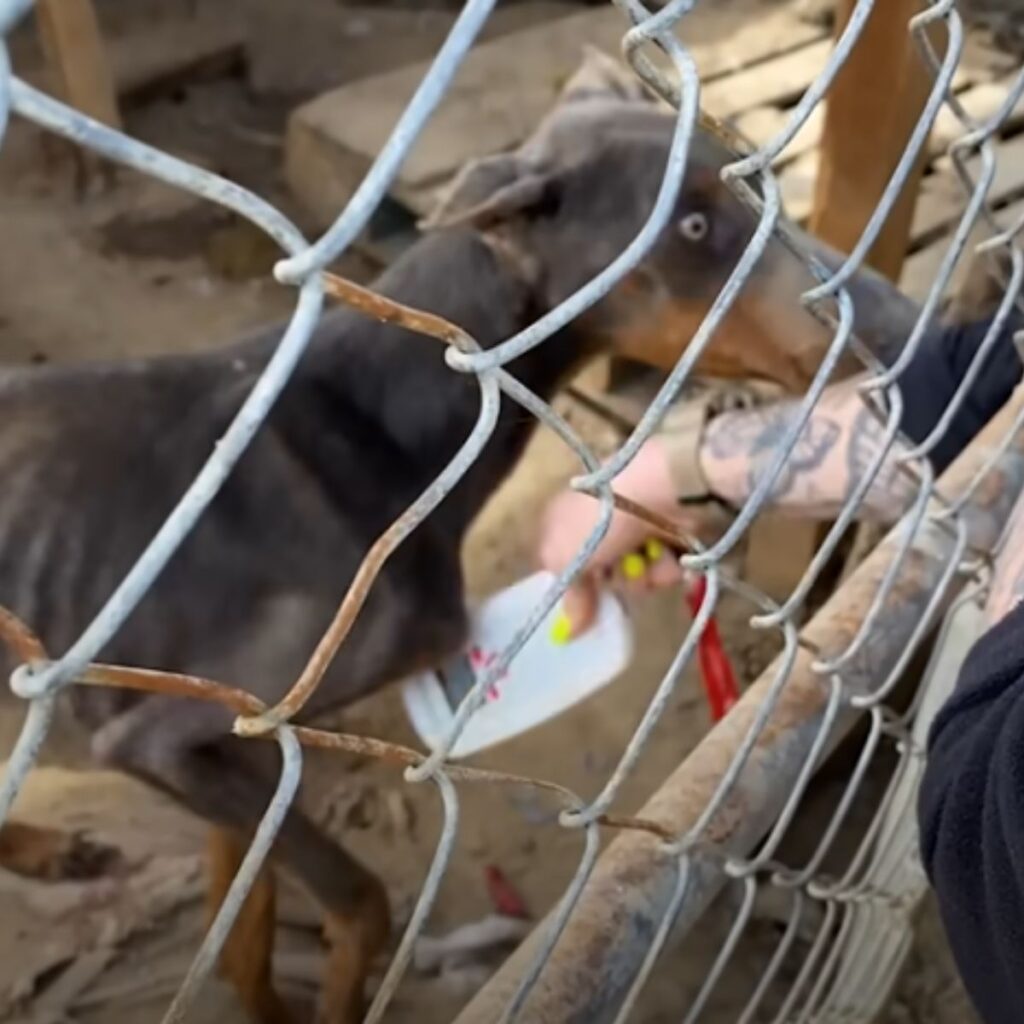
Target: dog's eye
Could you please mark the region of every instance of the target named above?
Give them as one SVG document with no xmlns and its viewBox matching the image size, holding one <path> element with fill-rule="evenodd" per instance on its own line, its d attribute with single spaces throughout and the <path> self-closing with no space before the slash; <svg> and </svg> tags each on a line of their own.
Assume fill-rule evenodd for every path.
<svg viewBox="0 0 1024 1024">
<path fill-rule="evenodd" d="M 683 217 L 679 224 L 679 230 L 683 238 L 689 241 L 696 242 L 702 241 L 706 237 L 709 227 L 707 218 L 703 213 L 693 212 Z"/>
</svg>

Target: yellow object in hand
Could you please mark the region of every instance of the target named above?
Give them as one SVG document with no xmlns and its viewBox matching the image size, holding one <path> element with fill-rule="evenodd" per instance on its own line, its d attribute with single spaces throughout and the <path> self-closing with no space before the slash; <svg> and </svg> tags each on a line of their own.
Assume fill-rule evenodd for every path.
<svg viewBox="0 0 1024 1024">
<path fill-rule="evenodd" d="M 621 564 L 621 569 L 624 576 L 628 579 L 634 581 L 642 579 L 646 572 L 647 568 L 647 564 L 643 555 L 636 553 L 632 553 L 623 558 Z"/>
<path fill-rule="evenodd" d="M 568 616 L 563 610 L 558 615 L 552 624 L 550 634 L 550 638 L 553 643 L 558 646 L 565 646 L 572 638 L 572 625 Z"/>
<path fill-rule="evenodd" d="M 625 555 L 620 562 L 620 570 L 625 578 L 631 581 L 639 581 L 646 575 L 649 565 L 656 563 L 664 556 L 666 550 L 661 541 L 651 538 L 645 542 L 643 553 L 635 552 Z M 563 610 L 556 617 L 552 623 L 549 634 L 551 642 L 557 646 L 564 646 L 572 640 L 572 624 Z"/>
<path fill-rule="evenodd" d="M 665 547 L 659 540 L 652 538 L 647 541 L 645 545 L 645 553 L 647 558 L 650 563 L 658 562 L 663 556 L 665 552 Z"/>
</svg>

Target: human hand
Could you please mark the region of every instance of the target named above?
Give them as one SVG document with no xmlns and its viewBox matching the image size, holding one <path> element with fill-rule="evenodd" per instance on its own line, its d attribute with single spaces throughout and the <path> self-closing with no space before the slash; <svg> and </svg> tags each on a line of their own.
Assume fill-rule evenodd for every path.
<svg viewBox="0 0 1024 1024">
<path fill-rule="evenodd" d="M 568 639 L 584 631 L 592 622 L 596 613 L 600 586 L 609 585 L 635 591 L 668 586 L 681 581 L 681 569 L 670 549 L 651 539 L 651 528 L 638 519 L 616 509 L 609 527 L 578 581 L 564 595 L 559 631 L 561 639 Z M 567 490 L 556 496 L 548 505 L 543 515 L 537 555 L 542 567 L 553 573 L 561 572 L 571 563 L 600 520 L 601 503 L 591 496 Z M 693 526 L 697 513 L 684 512 L 678 504 L 676 484 L 671 475 L 669 456 L 662 439 L 656 436 L 644 444 L 631 462 L 613 481 L 615 492 L 673 520 L 686 530 Z"/>
</svg>

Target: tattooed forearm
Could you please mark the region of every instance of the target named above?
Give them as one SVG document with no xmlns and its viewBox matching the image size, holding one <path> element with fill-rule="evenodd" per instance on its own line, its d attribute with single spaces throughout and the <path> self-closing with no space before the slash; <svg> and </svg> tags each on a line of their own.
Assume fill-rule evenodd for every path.
<svg viewBox="0 0 1024 1024">
<path fill-rule="evenodd" d="M 712 421 L 709 427 L 706 443 L 709 453 L 718 458 L 742 457 L 747 463 L 747 490 L 751 493 L 771 470 L 776 456 L 782 449 L 787 433 L 792 430 L 800 409 L 795 403 L 785 403 L 763 410 L 735 414 Z M 827 417 L 813 415 L 796 438 L 768 493 L 772 500 L 781 500 L 791 493 L 800 474 L 812 474 L 819 468 L 838 439 L 840 432 L 839 425 Z"/>
<path fill-rule="evenodd" d="M 885 443 L 885 427 L 866 406 L 856 388 L 856 381 L 849 381 L 827 390 L 803 427 L 772 486 L 769 499 L 781 510 L 816 518 L 828 518 L 836 514 L 855 487 L 871 469 Z M 787 432 L 792 428 L 798 414 L 798 403 L 792 402 L 757 411 L 730 413 L 714 419 L 708 427 L 702 449 L 701 464 L 711 489 L 733 504 L 742 504 L 769 471 Z M 894 457 L 902 448 L 897 440 L 883 462 L 862 503 L 861 517 L 891 522 L 911 503 L 916 489 L 912 478 L 898 466 Z"/>
<path fill-rule="evenodd" d="M 898 455 L 906 449 L 898 435 L 878 467 L 876 474 L 863 500 L 866 517 L 883 521 L 895 521 L 913 501 L 918 491 L 913 473 L 899 464 Z M 887 425 L 859 394 L 855 396 L 860 406 L 851 425 L 846 449 L 847 496 L 853 493 L 873 469 L 886 443 Z"/>
<path fill-rule="evenodd" d="M 735 503 L 744 500 L 770 475 L 799 414 L 798 403 L 784 403 L 767 409 L 723 415 L 709 424 L 704 447 L 707 457 L 703 464 L 710 481 L 729 492 L 722 495 Z M 789 448 L 782 466 L 778 469 L 768 492 L 769 500 L 775 504 L 787 506 L 814 504 L 828 497 L 822 491 L 819 476 L 840 438 L 840 423 L 816 409 Z"/>
<path fill-rule="evenodd" d="M 992 584 L 986 607 L 986 617 L 989 624 L 995 624 L 1016 607 L 1024 596 L 1024 495 L 1014 507 L 1006 535 L 997 557 Z"/>
</svg>

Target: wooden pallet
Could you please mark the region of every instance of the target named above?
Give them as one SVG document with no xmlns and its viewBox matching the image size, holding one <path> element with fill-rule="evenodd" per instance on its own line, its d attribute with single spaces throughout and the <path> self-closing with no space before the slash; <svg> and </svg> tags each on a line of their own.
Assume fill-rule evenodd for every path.
<svg viewBox="0 0 1024 1024">
<path fill-rule="evenodd" d="M 924 171 L 910 229 L 906 261 L 900 278 L 902 287 L 913 299 L 924 299 L 953 231 L 965 208 L 966 193 L 948 152 L 951 144 L 965 133 L 960 122 L 949 107 L 942 107 L 928 142 Z M 785 209 L 793 220 L 806 224 L 812 211 L 819 168 L 824 108 L 818 107 L 776 163 Z M 981 121 L 995 114 L 1007 98 L 1017 72 L 1008 68 L 1005 59 L 975 44 L 954 79 L 953 90 L 967 113 Z M 988 194 L 990 204 L 997 210 L 1024 197 L 1024 105 L 1019 105 L 1004 124 L 998 144 L 996 175 Z M 736 119 L 736 127 L 758 146 L 766 143 L 785 125 L 786 111 L 774 104 L 751 109 Z M 967 162 L 973 176 L 980 171 L 980 157 L 974 156 Z"/>
<path fill-rule="evenodd" d="M 522 141 L 550 107 L 561 85 L 579 64 L 586 43 L 616 54 L 627 26 L 620 11 L 610 7 L 583 12 L 478 45 L 466 59 L 449 93 L 413 148 L 393 185 L 392 196 L 418 214 L 429 208 L 437 187 L 469 159 L 510 148 Z M 296 109 L 290 120 L 286 149 L 286 172 L 289 184 L 314 217 L 328 223 L 347 202 L 385 142 L 429 65 L 422 63 L 341 86 Z M 747 18 L 713 5 L 702 5 L 686 19 L 685 36 L 705 81 L 704 104 L 713 113 L 730 117 L 767 102 L 785 103 L 803 91 L 824 59 L 828 45 L 823 29 L 799 20 L 794 1 Z"/>
<path fill-rule="evenodd" d="M 915 218 L 911 248 L 901 280 L 901 286 L 907 294 L 921 302 L 927 295 L 950 245 L 952 236 L 966 208 L 967 193 L 949 158 L 943 157 L 935 161 L 931 177 L 924 183 Z M 989 207 L 997 223 L 1006 228 L 1013 226 L 1024 212 L 1024 133 L 1006 135 L 997 141 L 995 176 L 987 194 Z M 991 234 L 982 223 L 957 262 L 953 278 L 946 290 L 947 295 L 953 294 L 967 271 L 975 244 Z M 975 180 L 980 168 L 980 159 L 974 156 L 967 164 Z M 1009 131 L 1024 127 L 1019 109 Z"/>
</svg>

